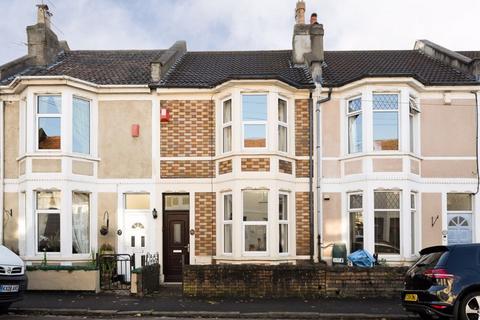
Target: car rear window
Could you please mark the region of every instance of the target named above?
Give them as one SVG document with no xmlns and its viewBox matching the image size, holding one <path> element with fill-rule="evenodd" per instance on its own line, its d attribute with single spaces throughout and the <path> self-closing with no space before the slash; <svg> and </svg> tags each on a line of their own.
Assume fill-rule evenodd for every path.
<svg viewBox="0 0 480 320">
<path fill-rule="evenodd" d="M 416 262 L 415 266 L 420 267 L 426 267 L 433 268 L 437 266 L 441 266 L 445 265 L 447 257 L 448 257 L 448 252 L 446 251 L 443 251 L 439 252 L 434 252 L 422 255 L 418 261 Z"/>
</svg>

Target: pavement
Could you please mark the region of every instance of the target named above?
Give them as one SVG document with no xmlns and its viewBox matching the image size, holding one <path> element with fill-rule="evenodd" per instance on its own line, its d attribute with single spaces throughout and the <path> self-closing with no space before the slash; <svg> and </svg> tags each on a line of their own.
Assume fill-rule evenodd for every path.
<svg viewBox="0 0 480 320">
<path fill-rule="evenodd" d="M 10 316 L 21 315 L 25 316 L 36 315 L 35 319 L 42 315 L 99 318 L 137 317 L 142 316 L 157 317 L 190 318 L 274 319 L 409 319 L 416 318 L 402 310 L 400 299 L 300 299 L 296 298 L 274 299 L 202 299 L 182 297 L 180 289 L 176 288 L 168 288 L 155 295 L 140 297 L 132 296 L 123 292 L 98 293 L 46 292 L 29 292 L 25 294 L 24 300 L 13 304 L 10 310 Z M 0 316 L 0 320 L 7 319 Z"/>
</svg>

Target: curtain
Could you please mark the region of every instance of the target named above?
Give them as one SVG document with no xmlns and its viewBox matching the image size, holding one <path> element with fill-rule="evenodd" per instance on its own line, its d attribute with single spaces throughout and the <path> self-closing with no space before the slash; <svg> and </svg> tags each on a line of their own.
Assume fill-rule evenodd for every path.
<svg viewBox="0 0 480 320">
<path fill-rule="evenodd" d="M 73 253 L 87 254 L 90 253 L 89 224 L 90 224 L 89 209 L 89 194 L 83 193 L 73 193 L 72 204 L 73 208 L 72 217 L 73 231 L 72 233 Z"/>
</svg>

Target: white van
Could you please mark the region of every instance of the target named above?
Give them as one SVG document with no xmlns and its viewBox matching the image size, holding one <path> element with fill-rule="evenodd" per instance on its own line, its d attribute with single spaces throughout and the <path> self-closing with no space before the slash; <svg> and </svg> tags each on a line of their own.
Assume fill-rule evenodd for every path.
<svg viewBox="0 0 480 320">
<path fill-rule="evenodd" d="M 27 286 L 27 281 L 25 263 L 13 252 L 4 246 L 0 245 L 0 312 L 7 310 L 11 303 L 22 299 Z"/>
</svg>

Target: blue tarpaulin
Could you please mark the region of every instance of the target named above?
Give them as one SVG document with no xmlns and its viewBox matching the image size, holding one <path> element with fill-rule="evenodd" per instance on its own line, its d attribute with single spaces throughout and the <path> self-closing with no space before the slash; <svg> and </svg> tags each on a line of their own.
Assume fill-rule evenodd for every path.
<svg viewBox="0 0 480 320">
<path fill-rule="evenodd" d="M 355 266 L 361 267 L 364 268 L 371 268 L 375 265 L 375 260 L 371 254 L 364 250 L 358 250 L 352 253 L 347 257 L 350 262 Z"/>
</svg>

